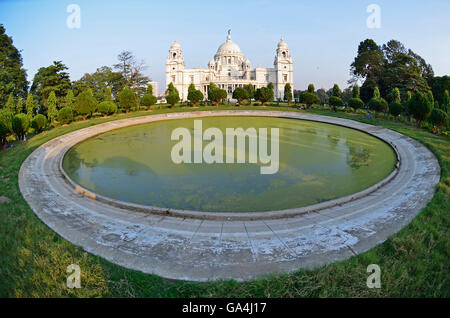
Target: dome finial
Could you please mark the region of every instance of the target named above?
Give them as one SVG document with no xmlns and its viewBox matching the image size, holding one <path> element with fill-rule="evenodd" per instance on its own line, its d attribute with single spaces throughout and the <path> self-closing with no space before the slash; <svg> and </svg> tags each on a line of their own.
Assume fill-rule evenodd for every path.
<svg viewBox="0 0 450 318">
<path fill-rule="evenodd" d="M 226 32 L 228 33 L 227 37 L 227 41 L 231 41 L 231 29 L 230 29 Z"/>
</svg>

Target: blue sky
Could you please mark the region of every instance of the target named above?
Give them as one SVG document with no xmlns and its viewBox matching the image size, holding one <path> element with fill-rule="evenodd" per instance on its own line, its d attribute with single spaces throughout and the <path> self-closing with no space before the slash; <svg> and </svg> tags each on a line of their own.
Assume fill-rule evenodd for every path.
<svg viewBox="0 0 450 318">
<path fill-rule="evenodd" d="M 277 43 L 282 35 L 289 46 L 294 60 L 294 88 L 305 89 L 309 82 L 318 87 L 330 88 L 336 82 L 344 89 L 349 78 L 349 67 L 355 56 L 359 42 L 367 38 L 373 38 L 379 45 L 391 39 L 397 39 L 431 63 L 436 75 L 450 75 L 450 0 L 417 0 L 363 1 L 359 0 L 273 1 L 264 0 L 188 1 L 172 0 L 168 1 L 58 0 L 0 0 L 0 21 L 5 27 L 8 35 L 12 36 L 15 44 L 22 52 L 25 67 L 30 81 L 38 68 L 49 65 L 55 60 L 61 60 L 69 67 L 72 81 L 78 79 L 85 73 L 95 71 L 98 66 L 115 64 L 118 53 L 124 50 L 131 50 L 138 59 L 143 59 L 148 66 L 146 73 L 154 80 L 160 82 L 160 91 L 165 82 L 165 60 L 171 44 L 176 38 L 181 45 L 187 67 L 205 67 L 221 43 L 225 41 L 227 29 L 232 29 L 232 38 L 240 47 L 253 66 L 272 67 Z M 66 11 L 67 6 L 73 3 L 81 7 L 81 29 L 69 29 L 65 23 L 69 15 Z M 367 27 L 367 6 L 374 3 L 381 7 L 381 29 L 371 29 Z"/>
</svg>

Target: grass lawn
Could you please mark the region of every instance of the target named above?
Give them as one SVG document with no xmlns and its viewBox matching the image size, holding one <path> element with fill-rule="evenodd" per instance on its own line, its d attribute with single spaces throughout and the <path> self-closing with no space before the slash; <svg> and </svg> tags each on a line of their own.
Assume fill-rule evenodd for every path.
<svg viewBox="0 0 450 318">
<path fill-rule="evenodd" d="M 0 195 L 9 198 L 10 202 L 0 204 L 0 297 L 201 297 L 367 297 L 371 296 L 392 297 L 450 297 L 450 291 L 450 254 L 450 206 L 449 202 L 450 188 L 450 138 L 432 134 L 401 123 L 378 118 L 367 120 L 361 115 L 313 110 L 309 111 L 317 114 L 342 117 L 390 128 L 420 141 L 430 148 L 438 158 L 442 169 L 441 182 L 433 199 L 423 211 L 405 228 L 382 244 L 367 252 L 343 261 L 313 270 L 301 270 L 293 274 L 273 275 L 265 278 L 243 283 L 228 281 L 201 283 L 168 280 L 160 277 L 122 268 L 100 258 L 87 253 L 57 235 L 38 219 L 21 196 L 18 185 L 18 172 L 23 161 L 35 148 L 59 135 L 85 127 L 116 119 L 177 111 L 228 109 L 251 109 L 300 111 L 290 107 L 240 107 L 222 106 L 194 108 L 181 107 L 170 110 L 158 110 L 125 114 L 73 123 L 46 131 L 31 138 L 26 142 L 14 143 L 12 148 L 0 152 Z M 66 287 L 67 266 L 73 263 L 81 266 L 82 288 L 71 290 Z M 367 266 L 373 263 L 381 267 L 381 289 L 366 288 Z"/>
</svg>

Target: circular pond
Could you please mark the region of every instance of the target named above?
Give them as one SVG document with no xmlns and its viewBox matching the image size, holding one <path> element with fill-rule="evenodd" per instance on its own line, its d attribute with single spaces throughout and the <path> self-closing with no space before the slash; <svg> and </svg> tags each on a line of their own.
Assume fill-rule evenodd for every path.
<svg viewBox="0 0 450 318">
<path fill-rule="evenodd" d="M 175 209 L 217 212 L 242 212 L 269 211 L 296 208 L 334 199 L 358 192 L 370 187 L 388 176 L 393 170 L 397 159 L 394 151 L 388 144 L 377 138 L 357 130 L 324 123 L 294 119 L 262 117 L 206 117 L 201 119 L 203 132 L 212 127 L 219 129 L 223 135 L 221 152 L 226 155 L 226 148 L 231 146 L 226 142 L 227 128 L 254 128 L 257 133 L 266 128 L 268 132 L 266 140 L 268 149 L 267 154 L 271 154 L 271 143 L 274 139 L 271 128 L 279 128 L 279 159 L 272 158 L 278 170 L 271 174 L 261 174 L 261 167 L 269 165 L 261 162 L 261 158 L 255 163 L 249 163 L 250 139 L 246 138 L 246 163 L 199 163 L 174 163 L 171 155 L 173 147 L 180 141 L 170 139 L 175 128 L 187 128 L 192 134 L 192 162 L 195 155 L 194 118 L 180 119 L 156 122 L 123 128 L 107 132 L 77 144 L 66 153 L 63 162 L 63 168 L 71 179 L 88 190 L 113 199 L 146 205 Z M 202 149 L 212 142 L 203 140 Z M 264 140 L 259 133 L 259 147 Z"/>
</svg>

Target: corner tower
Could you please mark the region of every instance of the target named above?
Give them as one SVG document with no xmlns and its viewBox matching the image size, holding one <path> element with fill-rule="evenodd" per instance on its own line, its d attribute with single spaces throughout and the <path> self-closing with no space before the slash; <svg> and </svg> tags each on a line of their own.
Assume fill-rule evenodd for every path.
<svg viewBox="0 0 450 318">
<path fill-rule="evenodd" d="M 183 80 L 183 72 L 185 68 L 185 64 L 180 44 L 175 40 L 169 50 L 169 55 L 166 60 L 166 88 L 172 82 L 179 91 L 181 91 L 180 88 L 182 88 Z"/>
<path fill-rule="evenodd" d="M 288 47 L 285 41 L 281 38 L 278 44 L 274 64 L 276 76 L 275 91 L 274 93 L 275 99 L 284 99 L 284 87 L 286 83 L 290 83 L 292 88 L 294 87 L 293 82 L 293 63 L 291 55 Z"/>
</svg>

